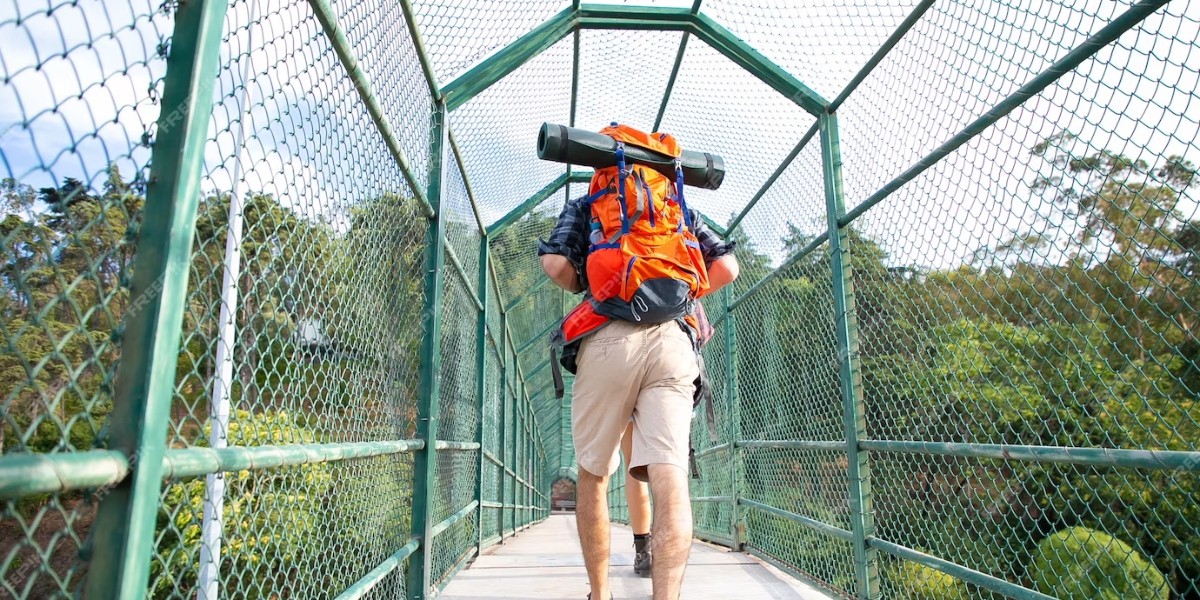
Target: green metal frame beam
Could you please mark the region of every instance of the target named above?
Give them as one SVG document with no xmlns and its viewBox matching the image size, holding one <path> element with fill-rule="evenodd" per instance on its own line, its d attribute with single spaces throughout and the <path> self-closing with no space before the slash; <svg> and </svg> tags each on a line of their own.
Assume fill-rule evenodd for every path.
<svg viewBox="0 0 1200 600">
<path fill-rule="evenodd" d="M 479 242 L 478 283 L 480 308 L 477 315 L 476 332 L 476 430 L 475 440 L 481 450 L 478 463 L 478 472 L 475 481 L 474 497 L 479 509 L 476 522 L 476 546 L 478 551 L 482 551 L 484 539 L 481 528 L 484 522 L 484 513 L 482 505 L 484 490 L 483 486 L 485 454 L 483 450 L 484 438 L 484 430 L 486 425 L 487 377 L 488 344 L 487 339 L 489 306 L 488 297 L 490 285 L 487 266 L 490 261 L 490 246 L 488 236 L 482 235 Z"/>
<path fill-rule="evenodd" d="M 509 302 L 509 304 L 504 307 L 505 313 L 509 312 L 522 303 L 526 299 L 550 281 L 548 276 L 543 275 L 538 279 L 520 295 Z"/>
<path fill-rule="evenodd" d="M 815 136 L 819 128 L 819 122 L 815 122 L 763 184 L 758 191 L 747 203 L 742 211 L 728 224 L 727 231 L 734 231 L 749 212 L 766 193 L 783 173 L 792 163 L 799 154 Z"/>
<path fill-rule="evenodd" d="M 126 314 L 126 328 L 120 341 L 121 365 L 113 392 L 113 411 L 109 416 L 107 448 L 126 458 L 130 474 L 112 487 L 101 503 L 91 533 L 90 564 L 84 597 L 97 600 L 143 600 L 147 589 L 162 482 L 161 475 L 169 413 L 175 391 L 176 371 L 205 148 L 220 54 L 221 36 L 228 3 L 222 0 L 194 0 L 177 4 L 156 139 L 154 144 L 144 215 L 129 295 L 142 309 Z"/>
<path fill-rule="evenodd" d="M 658 131 L 660 127 L 675 83 L 686 52 L 687 43 L 691 34 L 687 31 L 684 31 L 681 37 L 674 63 L 665 88 L 651 131 Z"/>
<path fill-rule="evenodd" d="M 688 31 L 693 25 L 693 13 L 688 9 L 622 5 L 618 6 L 591 4 L 581 4 L 576 17 L 580 28 L 592 29 L 643 30 L 672 31 Z"/>
<path fill-rule="evenodd" d="M 707 16 L 689 9 L 581 4 L 578 8 L 565 9 L 531 31 L 443 87 L 442 91 L 448 110 L 454 110 L 562 39 L 576 29 L 616 29 L 682 31 L 695 36 L 816 117 L 825 113 L 828 102 L 817 93 Z"/>
<path fill-rule="evenodd" d="M 872 538 L 866 541 L 870 547 L 878 549 L 894 556 L 921 564 L 961 580 L 989 590 L 1001 593 L 1006 597 L 1018 600 L 1056 600 L 1054 596 L 1049 596 L 1010 582 L 907 547 L 877 538 Z"/>
<path fill-rule="evenodd" d="M 847 225 L 964 144 L 1004 117 L 1063 76 L 1068 73 L 1166 4 L 1170 0 L 1142 0 L 1070 51 L 1067 55 L 1036 76 L 961 131 L 869 197 L 839 219 L 839 225 Z"/>
<path fill-rule="evenodd" d="M 494 239 L 510 226 L 521 219 L 529 212 L 535 208 L 568 183 L 570 176 L 565 172 L 510 211 L 494 223 L 486 228 L 486 235 L 490 238 Z"/>
<path fill-rule="evenodd" d="M 402 565 L 404 561 L 420 547 L 420 540 L 413 538 L 402 548 L 369 572 L 361 579 L 333 599 L 336 600 L 360 600 L 368 596 L 372 589 L 376 587 L 386 576 Z"/>
<path fill-rule="evenodd" d="M 442 93 L 448 111 L 453 111 L 507 75 L 556 43 L 570 33 L 576 24 L 576 10 L 565 9 L 479 64 L 443 86 Z"/>
<path fill-rule="evenodd" d="M 828 102 L 815 92 L 786 71 L 765 57 L 743 41 L 705 15 L 698 14 L 693 16 L 694 25 L 693 32 L 700 39 L 814 116 L 818 116 L 825 113 Z"/>
<path fill-rule="evenodd" d="M 448 150 L 447 115 L 444 104 L 434 104 L 431 115 L 430 138 L 430 157 L 431 171 L 427 196 L 435 212 L 426 229 L 423 272 L 424 305 L 422 311 L 424 330 L 419 351 L 416 437 L 426 441 L 425 449 L 414 454 L 411 520 L 411 535 L 422 540 L 421 551 L 410 556 L 407 569 L 408 597 L 414 600 L 421 600 L 431 592 L 431 569 L 434 558 L 431 540 L 433 536 L 431 517 L 434 513 L 435 496 L 434 491 L 437 480 L 436 442 L 437 438 L 441 356 L 441 327 L 444 289 L 443 280 L 445 257 L 446 216 L 441 209 L 441 199 L 444 186 Z"/>
<path fill-rule="evenodd" d="M 843 408 L 845 443 L 847 459 L 847 477 L 857 599 L 874 600 L 880 597 L 879 553 L 865 542 L 875 535 L 870 456 L 868 452 L 859 448 L 859 442 L 866 437 L 866 410 L 862 387 L 853 272 L 848 228 L 839 225 L 839 219 L 845 212 L 842 182 L 840 145 L 836 115 L 828 114 L 819 117 L 822 167 L 826 201 L 830 268 L 841 397 Z"/>
<path fill-rule="evenodd" d="M 368 78 L 354 54 L 351 45 L 338 23 L 337 18 L 328 0 L 309 0 L 310 5 L 322 26 L 331 45 L 350 78 L 358 95 L 392 155 L 409 187 L 418 200 L 427 218 L 433 218 L 434 206 L 422 189 L 422 185 L 398 140 L 382 107 L 374 95 Z"/>
<path fill-rule="evenodd" d="M 884 43 L 859 71 L 843 90 L 830 104 L 828 108 L 828 113 L 835 113 L 838 108 L 907 33 L 934 3 L 936 0 L 922 0 L 898 26 Z"/>
</svg>

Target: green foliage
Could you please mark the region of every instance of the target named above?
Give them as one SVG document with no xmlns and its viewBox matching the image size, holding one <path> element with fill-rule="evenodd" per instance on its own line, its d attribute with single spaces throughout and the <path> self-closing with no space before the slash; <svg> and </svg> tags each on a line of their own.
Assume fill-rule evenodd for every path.
<svg viewBox="0 0 1200 600">
<path fill-rule="evenodd" d="M 1076 527 L 1055 533 L 1038 543 L 1036 558 L 1031 569 L 1031 576 L 1036 590 L 1065 600 L 1168 600 L 1169 592 L 1164 576 L 1155 566 L 1124 542 L 1104 533 L 1083 527 Z"/>
<path fill-rule="evenodd" d="M 1196 167 L 1180 157 L 1169 157 L 1157 165 L 1088 147 L 1063 133 L 1032 149 L 1048 166 L 1029 188 L 1054 206 L 1000 243 L 979 249 L 968 263 L 936 271 L 898 264 L 879 240 L 848 230 L 868 437 L 872 439 L 1194 451 L 1200 435 L 1200 257 L 1200 223 L 1187 220 L 1178 208 L 1195 181 Z M 888 454 L 872 456 L 876 521 L 889 524 L 896 541 L 990 574 L 1027 584 L 1038 540 L 1058 530 L 1079 526 L 1116 533 L 1160 569 L 1179 598 L 1196 599 L 1200 577 L 1200 478 L 1191 473 L 1001 461 L 923 459 Z M 737 372 L 742 434 L 746 439 L 839 439 L 843 428 L 827 256 L 820 248 L 787 269 L 739 307 L 739 342 Z M 788 473 L 804 465 L 798 460 L 746 461 L 749 485 L 793 487 Z M 740 229 L 732 231 L 744 271 L 739 293 L 770 271 L 770 258 L 757 252 Z M 811 504 L 826 502 L 805 491 L 768 500 L 773 506 L 817 515 Z M 782 243 L 789 254 L 806 246 L 813 238 L 791 225 Z M 818 555 L 795 553 L 785 557 L 806 568 Z M 921 580 L 897 571 L 897 581 Z"/>
<path fill-rule="evenodd" d="M 237 589 L 239 597 L 258 598 L 262 588 L 254 582 L 268 575 L 285 574 L 291 578 L 304 578 L 303 561 L 319 555 L 321 528 L 320 512 L 331 484 L 329 465 L 307 464 L 288 468 L 225 473 L 226 488 L 222 513 L 221 577 L 226 589 Z M 154 599 L 176 597 L 181 591 L 194 589 L 198 567 L 206 483 L 203 477 L 172 484 L 164 492 L 156 529 L 157 557 L 151 564 Z M 314 443 L 320 441 L 310 429 L 298 424 L 285 412 L 273 412 L 257 415 L 238 410 L 230 421 L 228 439 L 230 446 L 259 446 Z"/>
<path fill-rule="evenodd" d="M 908 561 L 899 561 L 891 571 L 892 587 L 898 590 L 899 598 L 906 600 L 965 600 L 970 597 L 965 584 L 955 577 L 920 564 Z"/>
</svg>

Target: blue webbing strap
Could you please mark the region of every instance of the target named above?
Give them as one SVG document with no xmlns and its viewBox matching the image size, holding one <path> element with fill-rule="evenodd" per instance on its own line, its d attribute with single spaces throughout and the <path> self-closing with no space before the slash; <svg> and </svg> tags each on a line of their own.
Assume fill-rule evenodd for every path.
<svg viewBox="0 0 1200 600">
<path fill-rule="evenodd" d="M 624 151 L 624 143 L 617 140 L 615 155 L 617 160 L 618 174 L 618 194 L 617 198 L 620 206 L 621 230 L 622 235 L 628 234 L 630 225 L 626 211 L 627 211 L 625 199 L 625 179 L 627 175 Z"/>
<path fill-rule="evenodd" d="M 692 226 L 691 217 L 684 198 L 684 182 L 681 163 L 680 159 L 676 158 L 674 162 L 676 173 L 676 192 L 678 203 L 683 213 L 684 222 L 691 232 Z"/>
</svg>

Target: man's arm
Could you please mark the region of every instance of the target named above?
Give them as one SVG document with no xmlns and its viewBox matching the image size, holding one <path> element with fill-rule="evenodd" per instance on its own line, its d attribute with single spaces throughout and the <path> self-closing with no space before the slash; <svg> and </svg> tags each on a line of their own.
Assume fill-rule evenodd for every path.
<svg viewBox="0 0 1200 600">
<path fill-rule="evenodd" d="M 546 275 L 558 286 L 572 293 L 582 293 L 581 272 L 585 263 L 588 246 L 588 215 L 576 200 L 566 203 L 547 239 L 538 241 L 538 253 L 541 266 Z"/>
<path fill-rule="evenodd" d="M 709 265 L 707 269 L 709 284 L 709 289 L 708 293 L 713 293 L 732 282 L 739 276 L 739 265 L 736 258 L 733 254 L 728 254 L 717 259 Z"/>
<path fill-rule="evenodd" d="M 540 257 L 541 267 L 548 277 L 558 286 L 572 293 L 580 293 L 582 289 L 575 267 L 566 257 L 556 254 L 545 254 Z"/>
</svg>

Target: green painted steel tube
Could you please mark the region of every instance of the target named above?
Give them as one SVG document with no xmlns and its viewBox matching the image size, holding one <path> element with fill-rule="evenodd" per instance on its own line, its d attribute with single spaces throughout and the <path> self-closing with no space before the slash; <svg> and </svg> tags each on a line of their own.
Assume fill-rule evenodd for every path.
<svg viewBox="0 0 1200 600">
<path fill-rule="evenodd" d="M 593 173 L 588 171 L 576 171 L 572 170 L 568 176 L 568 183 L 590 183 Z"/>
<path fill-rule="evenodd" d="M 480 444 L 473 442 L 450 441 L 444 440 L 437 440 L 435 443 L 435 449 L 439 451 L 475 451 L 480 449 Z"/>
<path fill-rule="evenodd" d="M 811 518 L 755 501 L 744 498 L 739 498 L 737 503 L 800 524 L 829 536 L 853 543 L 855 538 L 854 533 Z"/>
<path fill-rule="evenodd" d="M 431 590 L 432 542 L 432 525 L 430 517 L 434 512 L 435 488 L 437 477 L 436 449 L 441 359 L 441 325 L 443 304 L 446 220 L 440 204 L 444 188 L 447 148 L 446 112 L 444 104 L 436 103 L 431 112 L 430 143 L 430 181 L 427 195 L 436 215 L 428 223 L 425 237 L 422 323 L 424 330 L 419 352 L 416 437 L 426 441 L 425 449 L 414 454 L 411 519 L 412 536 L 424 539 L 421 551 L 410 556 L 407 569 L 408 597 L 414 600 L 423 600 Z"/>
<path fill-rule="evenodd" d="M 422 185 L 411 165 L 388 119 L 372 90 L 369 80 L 353 53 L 351 45 L 338 23 L 336 15 L 327 0 L 309 0 L 310 5 L 322 26 L 331 45 L 350 78 L 368 113 L 401 171 L 410 189 L 420 202 L 422 208 L 427 218 L 433 218 L 435 207 L 433 202 L 422 189 Z"/>
<path fill-rule="evenodd" d="M 845 226 L 974 137 L 1072 70 L 1167 3 L 1169 0 L 1141 0 L 1076 47 L 1061 59 L 1032 79 L 954 136 L 839 219 L 839 224 Z"/>
<path fill-rule="evenodd" d="M 477 509 L 479 502 L 474 500 L 461 509 L 450 515 L 434 526 L 431 530 L 430 545 L 433 545 L 432 540 L 451 527 L 460 520 L 469 515 Z"/>
<path fill-rule="evenodd" d="M 822 115 L 819 119 L 820 126 L 822 167 L 826 200 L 831 280 L 839 370 L 840 390 L 843 409 L 850 515 L 853 535 L 855 576 L 857 596 L 862 600 L 874 600 L 880 596 L 877 552 L 866 545 L 866 539 L 874 535 L 873 506 L 869 453 L 859 449 L 858 442 L 866 438 L 865 405 L 862 390 L 857 328 L 857 319 L 848 229 L 839 226 L 839 218 L 844 212 L 840 148 L 836 115 Z"/>
<path fill-rule="evenodd" d="M 690 502 L 695 503 L 729 503 L 735 500 L 733 496 L 702 496 L 690 498 Z"/>
<path fill-rule="evenodd" d="M 687 43 L 691 33 L 685 30 L 682 34 L 671 72 L 670 73 L 651 131 L 658 131 L 660 127 L 674 86 L 686 52 Z"/>
<path fill-rule="evenodd" d="M 545 337 L 548 333 L 559 325 L 561 321 L 555 320 L 550 322 L 546 328 L 523 343 L 516 351 L 516 355 L 519 356 L 540 341 L 545 341 Z"/>
<path fill-rule="evenodd" d="M 244 447 L 174 449 L 165 451 L 161 463 L 161 479 L 191 477 L 215 473 L 274 468 L 303 464 L 332 462 L 357 458 L 418 451 L 424 447 L 424 440 L 396 440 L 392 441 Z M 129 463 L 120 452 L 109 450 L 93 450 L 79 453 L 43 454 L 16 454 L 0 458 L 0 499 L 81 489 L 103 488 L 118 484 L 129 474 Z"/>
<path fill-rule="evenodd" d="M 402 565 L 404 561 L 420 547 L 420 540 L 416 538 L 411 538 L 406 545 L 389 557 L 359 580 L 333 599 L 336 600 L 359 600 L 366 597 L 383 579 Z"/>
<path fill-rule="evenodd" d="M 499 479 L 498 502 L 503 505 L 506 499 L 506 490 L 508 486 L 507 476 L 505 475 L 508 439 L 507 434 L 509 414 L 510 385 L 509 381 L 515 371 L 509 364 L 518 362 L 513 352 L 514 359 L 510 361 L 506 358 L 501 368 L 500 375 L 500 418 L 498 436 L 498 450 L 501 456 L 500 460 L 492 459 L 500 468 Z M 502 354 L 507 354 L 511 348 L 507 334 L 507 314 L 502 312 L 500 316 L 501 324 L 501 342 Z M 504 538 L 506 512 L 502 507 L 500 512 L 498 528 L 501 542 Z"/>
<path fill-rule="evenodd" d="M 446 256 L 465 287 L 467 288 L 468 294 L 471 298 L 478 312 L 484 311 L 484 306 L 476 289 L 475 283 L 471 281 L 448 238 L 443 240 Z"/>
<path fill-rule="evenodd" d="M 710 18 L 703 14 L 690 15 L 693 23 L 692 33 L 707 44 L 814 116 L 824 115 L 828 103 L 821 96 Z"/>
<path fill-rule="evenodd" d="M 698 459 L 709 455 L 724 451 L 729 450 L 731 446 L 729 442 L 725 442 L 696 452 L 694 456 Z"/>
<path fill-rule="evenodd" d="M 739 496 L 739 469 L 743 455 L 738 451 L 734 443 L 740 436 L 740 411 L 738 406 L 737 383 L 737 350 L 735 342 L 736 330 L 736 318 L 732 313 L 730 302 L 731 291 L 728 286 L 723 289 L 722 301 L 724 308 L 722 319 L 728 317 L 725 323 L 723 339 L 726 359 L 725 380 L 726 401 L 729 411 L 729 436 L 730 458 L 729 462 L 730 474 L 730 496 L 732 497 L 730 515 L 730 530 L 732 541 L 731 548 L 736 551 L 741 551 L 744 536 L 738 502 Z"/>
<path fill-rule="evenodd" d="M 45 454 L 11 454 L 0 457 L 0 498 L 15 498 L 37 494 L 52 493 L 88 488 L 106 488 L 117 484 L 126 478 L 130 470 L 130 462 L 124 453 L 114 450 L 102 450 L 96 449 L 84 452 Z"/>
<path fill-rule="evenodd" d="M 567 35 L 575 27 L 577 11 L 566 9 L 553 16 L 534 29 L 442 87 L 442 92 L 447 111 L 453 111 L 528 61 L 553 45 Z"/>
<path fill-rule="evenodd" d="M 714 544 L 727 547 L 731 547 L 735 544 L 732 539 L 710 533 L 699 531 L 694 531 L 692 536 L 697 539 Z"/>
<path fill-rule="evenodd" d="M 477 315 L 476 330 L 476 430 L 475 440 L 480 450 L 477 475 L 475 482 L 474 498 L 479 507 L 475 530 L 477 551 L 482 551 L 484 542 L 482 530 L 484 520 L 483 509 L 483 481 L 485 473 L 486 451 L 484 447 L 484 431 L 486 423 L 485 412 L 487 400 L 487 356 L 488 352 L 487 339 L 489 308 L 488 294 L 490 287 L 488 265 L 490 261 L 490 243 L 486 233 L 480 237 L 478 268 L 481 309 Z M 483 228 L 482 220 L 479 227 Z"/>
<path fill-rule="evenodd" d="M 550 360 L 548 357 L 542 361 L 531 370 L 531 372 L 527 374 L 527 377 L 532 377 L 548 366 L 550 364 Z M 543 388 L 538 388 L 539 392 Z M 542 387 L 545 387 L 544 384 Z"/>
<path fill-rule="evenodd" d="M 569 120 L 569 126 L 574 127 L 577 113 L 577 107 L 579 76 L 580 39 L 581 35 L 579 28 L 575 27 L 573 31 L 572 76 L 570 105 Z M 566 170 L 570 171 L 570 165 L 568 165 Z"/>
<path fill-rule="evenodd" d="M 366 457 L 419 451 L 425 447 L 424 440 L 396 440 L 391 441 L 246 447 L 228 447 L 220 449 L 196 448 L 168 450 L 163 458 L 163 479 L 199 476 L 214 473 L 275 468 L 303 464 L 332 462 Z"/>
<path fill-rule="evenodd" d="M 819 121 L 814 123 L 795 146 L 740 212 L 728 225 L 727 231 L 734 231 L 749 212 L 773 185 L 782 174 L 792 163 L 799 154 L 815 136 L 819 128 Z"/>
<path fill-rule="evenodd" d="M 482 237 L 486 237 L 487 233 L 477 199 L 475 195 L 468 175 L 466 166 L 452 129 L 448 129 L 448 140 L 454 157 L 469 201 L 478 226 L 479 232 Z M 481 280 L 480 286 L 486 286 Z"/>
<path fill-rule="evenodd" d="M 917 22 L 933 4 L 935 0 L 922 0 L 896 28 L 885 42 L 864 65 L 842 91 L 829 105 L 827 111 L 834 114 L 838 108 Z"/>
<path fill-rule="evenodd" d="M 432 99 L 437 100 L 441 95 L 429 55 L 425 48 L 420 30 L 417 23 L 411 0 L 401 0 L 401 6 L 407 27 L 419 59 Z"/>
<path fill-rule="evenodd" d="M 824 441 L 802 440 L 738 440 L 735 446 L 739 448 L 773 448 L 830 451 L 845 452 L 847 447 L 847 441 Z"/>
<path fill-rule="evenodd" d="M 130 309 L 124 314 L 125 328 L 120 340 L 121 364 L 113 392 L 113 412 L 109 415 L 107 449 L 128 458 L 129 475 L 115 485 L 101 502 L 91 531 L 90 562 L 84 595 L 93 600 L 142 600 L 146 593 L 161 488 L 161 469 L 178 356 L 205 148 L 218 68 L 222 31 L 227 2 L 215 0 L 194 0 L 177 5 L 152 156 L 144 211 L 130 289 Z"/>
<path fill-rule="evenodd" d="M 861 449 L 883 452 L 914 453 L 1029 462 L 1070 464 L 1094 466 L 1153 469 L 1186 472 L 1200 472 L 1200 452 L 1036 446 L 906 441 L 864 440 L 859 443 Z"/>
<path fill-rule="evenodd" d="M 867 541 L 870 546 L 906 560 L 918 563 L 980 587 L 1003 594 L 1007 597 L 1019 600 L 1056 600 L 1055 598 L 993 576 L 930 555 L 904 546 L 873 537 Z"/>
<path fill-rule="evenodd" d="M 823 232 L 805 246 L 790 256 L 778 267 L 766 275 L 748 289 L 735 300 L 730 306 L 729 311 L 733 310 L 749 297 L 760 290 L 763 286 L 825 243 L 829 238 L 828 232 Z M 720 323 L 720 318 L 713 324 Z"/>
<path fill-rule="evenodd" d="M 698 213 L 703 222 L 719 236 L 724 239 L 728 236 L 728 231 L 723 227 L 718 224 L 709 217 L 703 213 Z"/>
<path fill-rule="evenodd" d="M 549 277 L 544 274 L 532 284 L 524 291 L 519 296 L 515 298 L 504 308 L 507 313 L 520 304 L 526 299 L 543 286 L 550 281 Z"/>
<path fill-rule="evenodd" d="M 520 204 L 487 228 L 486 233 L 490 238 L 494 239 L 509 226 L 516 222 L 547 199 L 566 184 L 570 177 L 565 172 Z"/>
<path fill-rule="evenodd" d="M 689 9 L 623 5 L 617 6 L 594 4 L 581 4 L 578 13 L 578 27 L 586 29 L 646 30 L 670 30 L 685 31 L 692 27 L 693 15 Z"/>
</svg>

